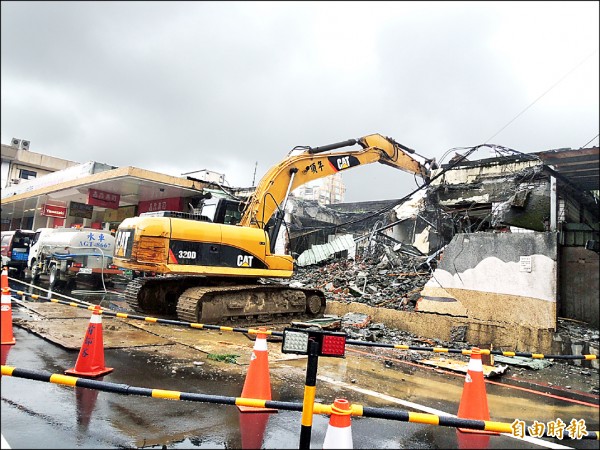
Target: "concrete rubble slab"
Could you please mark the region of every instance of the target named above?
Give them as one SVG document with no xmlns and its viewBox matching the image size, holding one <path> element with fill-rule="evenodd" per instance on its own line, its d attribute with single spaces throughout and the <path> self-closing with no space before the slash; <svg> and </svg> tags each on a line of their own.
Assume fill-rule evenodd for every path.
<svg viewBox="0 0 600 450">
<path fill-rule="evenodd" d="M 342 325 L 347 327 L 348 326 L 359 328 L 364 328 L 368 326 L 371 322 L 371 318 L 368 314 L 356 313 L 351 312 L 346 314 L 342 317 Z"/>
<path fill-rule="evenodd" d="M 502 362 L 506 364 L 524 367 L 535 370 L 539 370 L 549 366 L 553 364 L 553 362 L 549 360 L 545 359 L 535 359 L 516 356 L 514 357 L 507 357 L 499 355 L 494 355 L 494 359 L 499 362 Z"/>
<path fill-rule="evenodd" d="M 30 331 L 64 348 L 76 350 L 80 349 L 89 323 L 89 318 L 66 319 L 56 318 L 45 318 L 37 321 L 19 320 L 14 324 Z M 169 345 L 173 343 L 152 334 L 141 334 L 134 327 L 115 319 L 104 317 L 103 322 L 103 343 L 105 349 L 138 347 L 160 345 Z"/>
<path fill-rule="evenodd" d="M 430 359 L 419 360 L 418 363 L 432 366 L 457 372 L 467 373 L 469 361 L 454 360 L 442 358 L 434 358 Z M 483 364 L 483 373 L 485 378 L 490 378 L 498 376 L 504 373 L 508 367 L 507 365 L 491 366 Z"/>
<path fill-rule="evenodd" d="M 21 304 L 32 313 L 31 319 L 15 319 L 14 324 L 30 331 L 64 348 L 76 350 L 80 349 L 92 315 L 91 311 L 53 303 L 36 303 L 26 302 Z M 120 348 L 165 345 L 169 345 L 173 343 L 158 336 L 147 333 L 139 333 L 136 328 L 119 319 L 103 316 L 102 319 L 104 348 Z"/>
</svg>

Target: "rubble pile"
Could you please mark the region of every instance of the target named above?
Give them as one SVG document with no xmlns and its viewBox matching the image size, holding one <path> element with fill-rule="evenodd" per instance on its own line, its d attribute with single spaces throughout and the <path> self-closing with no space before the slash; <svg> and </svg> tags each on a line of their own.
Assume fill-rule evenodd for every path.
<svg viewBox="0 0 600 450">
<path fill-rule="evenodd" d="M 376 248 L 357 253 L 356 259 L 331 259 L 317 265 L 298 267 L 292 282 L 298 286 L 320 289 L 325 293 L 327 300 L 360 302 L 371 306 L 401 310 L 414 311 L 415 305 L 424 286 L 431 277 L 436 261 L 398 251 L 394 250 L 378 241 Z M 341 317 L 334 317 L 338 331 L 345 332 L 350 340 L 420 346 L 466 349 L 472 348 L 475 344 L 466 341 L 466 327 L 461 325 L 450 329 L 450 341 L 418 336 L 406 331 L 386 327 L 383 323 L 373 323 L 370 316 L 362 313 L 350 312 Z M 548 385 L 565 386 L 564 389 L 575 389 L 597 395 L 599 384 L 597 361 L 575 361 L 556 359 L 541 370 L 535 370 L 510 364 L 511 378 L 535 381 L 550 381 Z M 557 354 L 598 354 L 599 331 L 577 321 L 559 318 L 555 340 Z M 394 359 L 417 362 L 432 357 L 426 352 L 412 350 L 388 352 L 389 349 L 373 348 L 372 352 L 386 356 L 392 353 Z M 448 354 L 443 355 L 444 360 L 465 360 L 461 354 Z M 385 359 L 384 364 L 387 369 L 393 365 L 392 359 Z M 529 358 L 521 358 L 528 362 L 536 360 Z"/>
<path fill-rule="evenodd" d="M 298 286 L 314 288 L 323 290 L 328 300 L 357 302 L 379 307 L 401 310 L 413 310 L 422 289 L 431 276 L 431 269 L 424 262 L 423 257 L 415 257 L 390 251 L 386 246 L 382 251 L 372 253 L 366 256 L 357 256 L 356 259 L 336 260 L 324 264 L 302 267 L 298 268 L 292 281 Z"/>
</svg>

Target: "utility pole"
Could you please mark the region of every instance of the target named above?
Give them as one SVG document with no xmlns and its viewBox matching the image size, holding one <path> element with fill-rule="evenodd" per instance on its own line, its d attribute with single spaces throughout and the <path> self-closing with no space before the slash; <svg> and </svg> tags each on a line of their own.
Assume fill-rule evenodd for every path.
<svg viewBox="0 0 600 450">
<path fill-rule="evenodd" d="M 252 186 L 253 187 L 255 187 L 255 183 L 257 167 L 258 162 L 256 160 L 255 164 L 255 168 L 253 177 Z"/>
</svg>

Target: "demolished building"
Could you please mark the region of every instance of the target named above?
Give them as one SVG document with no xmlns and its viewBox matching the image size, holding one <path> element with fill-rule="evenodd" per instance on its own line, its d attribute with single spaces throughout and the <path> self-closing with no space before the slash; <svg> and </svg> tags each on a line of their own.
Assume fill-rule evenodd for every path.
<svg viewBox="0 0 600 450">
<path fill-rule="evenodd" d="M 431 183 L 405 201 L 394 205 L 378 215 L 368 215 L 368 211 L 361 211 L 370 222 L 359 227 L 360 221 L 353 221 L 355 241 L 373 242 L 377 237 L 396 252 L 402 252 L 429 266 L 430 276 L 421 291 L 413 311 L 391 311 L 358 302 L 353 308 L 389 322 L 401 323 L 404 330 L 448 340 L 452 328 L 467 327 L 467 340 L 502 348 L 551 352 L 558 316 L 581 321 L 598 328 L 598 253 L 599 229 L 598 172 L 599 148 L 579 149 L 563 149 L 531 154 L 504 152 L 498 157 L 470 161 L 460 158 L 433 171 Z M 343 227 L 350 217 L 330 213 L 338 221 L 326 230 L 349 232 Z M 337 306 L 333 302 L 328 312 L 335 313 Z"/>
</svg>

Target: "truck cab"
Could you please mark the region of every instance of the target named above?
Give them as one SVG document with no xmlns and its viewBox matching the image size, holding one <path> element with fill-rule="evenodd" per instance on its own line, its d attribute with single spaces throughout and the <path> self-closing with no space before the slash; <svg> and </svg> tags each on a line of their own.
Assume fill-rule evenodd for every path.
<svg viewBox="0 0 600 450">
<path fill-rule="evenodd" d="M 44 240 L 43 238 L 56 230 L 53 228 L 38 228 L 35 233 L 31 240 L 28 258 L 27 266 L 30 270 L 35 266 L 39 258 L 39 252 L 41 244 Z"/>
<path fill-rule="evenodd" d="M 31 241 L 35 234 L 33 230 L 19 230 L 7 231 L 3 231 L 1 234 L 1 250 L 2 266 L 7 268 L 16 271 L 17 277 L 21 277 L 28 263 Z"/>
</svg>

